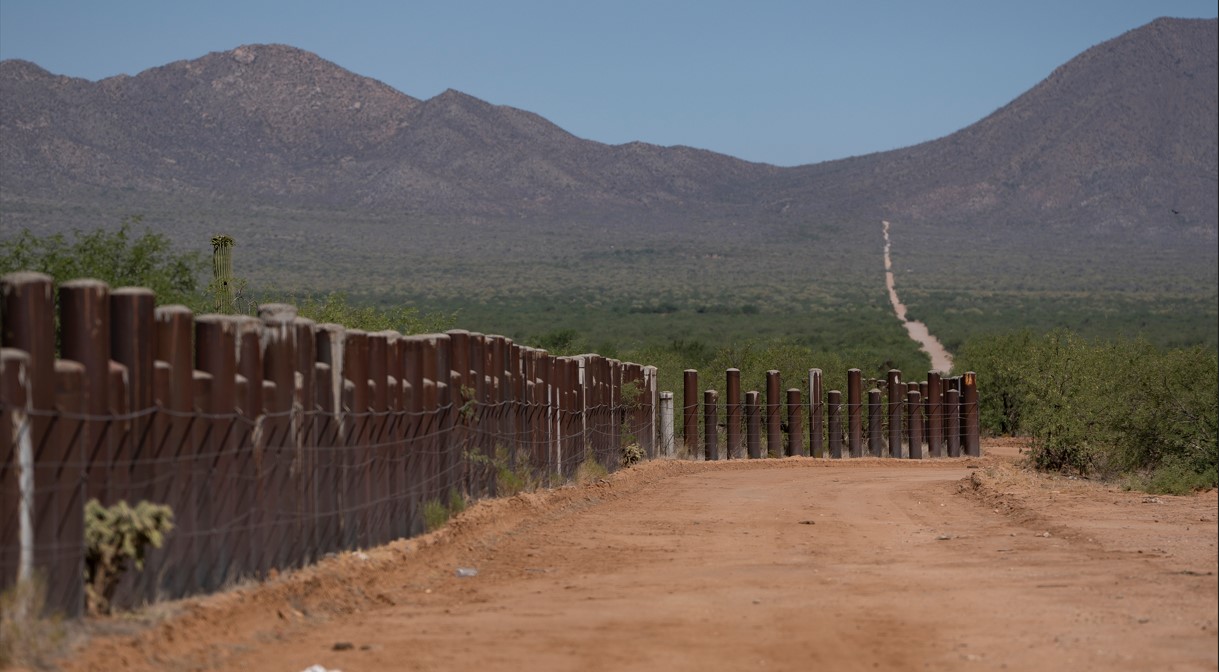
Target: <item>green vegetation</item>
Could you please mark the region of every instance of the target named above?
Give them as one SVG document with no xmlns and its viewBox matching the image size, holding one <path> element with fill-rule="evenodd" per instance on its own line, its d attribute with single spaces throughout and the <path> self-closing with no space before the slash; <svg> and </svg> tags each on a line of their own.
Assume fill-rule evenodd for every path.
<svg viewBox="0 0 1219 672">
<path fill-rule="evenodd" d="M 985 431 L 1025 435 L 1032 438 L 1031 462 L 1039 468 L 1112 478 L 1122 474 L 1132 487 L 1144 487 L 1156 492 L 1179 492 L 1217 486 L 1219 453 L 1216 435 L 1219 422 L 1219 364 L 1215 350 L 1199 346 L 1177 349 L 1158 348 L 1143 340 L 1087 340 L 1069 331 L 1061 330 L 1039 337 L 1028 332 L 973 339 L 966 343 L 956 360 L 959 370 L 976 370 L 982 390 L 980 420 Z"/>
<path fill-rule="evenodd" d="M 44 577 L 36 573 L 33 577 L 19 582 L 0 595 L 0 670 L 12 667 L 35 669 L 49 669 L 52 665 L 52 659 L 63 653 L 67 645 L 67 627 L 61 615 L 46 616 L 46 582 Z"/>
<path fill-rule="evenodd" d="M 681 392 L 684 369 L 698 369 L 701 389 L 723 389 L 725 368 L 742 370 L 742 391 L 765 390 L 765 371 L 779 369 L 783 388 L 806 386 L 808 368 L 822 368 L 825 390 L 845 389 L 846 370 L 860 367 L 867 381 L 899 368 L 907 379 L 921 379 L 931 365 L 893 316 L 883 282 L 883 245 L 878 222 L 832 221 L 791 226 L 774 222 L 708 222 L 704 229 L 556 222 L 478 221 L 479 236 L 453 236 L 452 223 L 411 216 L 355 219 L 339 214 L 271 212 L 207 215 L 213 221 L 268 220 L 233 228 L 241 246 L 237 263 L 253 301 L 237 297 L 237 310 L 250 313 L 259 301 L 293 303 L 304 317 L 373 331 L 432 332 L 456 327 L 507 337 L 561 356 L 590 352 L 658 367 L 659 389 Z M 1131 486 L 1167 490 L 1182 484 L 1213 483 L 1215 392 L 1214 353 L 1219 344 L 1219 273 L 1214 246 L 1162 240 L 1136 240 L 1137 233 L 1097 241 L 1085 234 L 1038 227 L 980 230 L 962 237 L 963 227 L 922 223 L 911 229 L 896 221 L 891 229 L 896 286 L 913 319 L 923 320 L 957 357 L 957 371 L 978 371 L 983 426 L 992 433 L 1029 435 L 1037 442 L 1036 463 L 1045 468 L 1125 478 Z M 60 236 L 38 238 L 26 231 L 0 252 L 0 271 L 33 268 L 64 278 L 89 273 L 113 283 L 152 286 L 160 297 L 211 311 L 210 296 L 197 288 L 202 266 L 195 253 L 174 252 L 161 234 L 130 235 L 128 221 L 115 233 L 77 234 L 82 248 Z M 501 493 L 533 488 L 535 477 L 517 473 L 498 458 L 494 460 Z M 104 263 L 144 269 L 175 282 L 91 269 Z M 1162 397 L 1170 391 L 1188 400 L 1168 407 Z"/>
<path fill-rule="evenodd" d="M 76 232 L 70 241 L 61 233 L 36 237 L 28 228 L 0 247 L 0 275 L 22 270 L 37 271 L 50 275 L 58 282 L 81 278 L 93 278 L 106 282 L 112 287 L 136 286 L 149 288 L 155 292 L 160 303 L 190 303 L 199 301 L 198 279 L 202 261 L 199 254 L 175 250 L 165 236 L 147 231 L 137 236 L 132 233 L 132 227 L 142 222 L 140 217 L 128 217 L 115 232 L 101 229 L 90 232 Z"/>
<path fill-rule="evenodd" d="M 425 528 L 429 532 L 440 528 L 453 516 L 457 515 L 464 511 L 468 505 L 465 495 L 454 487 L 449 492 L 447 503 L 437 499 L 425 501 L 423 513 Z"/>
<path fill-rule="evenodd" d="M 235 242 L 228 236 L 213 236 L 213 281 L 203 288 L 198 284 L 204 263 L 199 252 L 176 250 L 165 235 L 146 230 L 138 236 L 131 231 L 143 218 L 127 217 L 115 231 L 101 228 L 91 232 L 75 232 L 71 240 L 60 233 L 40 237 L 25 229 L 0 249 L 0 275 L 22 270 L 45 272 L 57 283 L 78 278 L 93 278 L 106 282 L 113 288 L 132 286 L 154 290 L 159 305 L 183 304 L 197 314 L 210 312 L 256 314 L 258 304 L 275 302 L 295 304 L 299 315 L 323 323 L 330 322 L 368 331 L 394 330 L 404 334 L 430 333 L 450 329 L 456 320 L 454 314 L 425 314 L 415 307 L 399 304 L 381 307 L 353 303 L 343 291 L 323 294 L 275 292 L 250 293 L 247 280 L 234 277 L 232 252 Z"/>
<path fill-rule="evenodd" d="M 87 604 L 90 613 L 101 614 L 110 612 L 112 598 L 122 576 L 130 564 L 137 570 L 142 570 L 147 547 L 161 548 L 166 535 L 173 529 L 173 513 L 169 507 L 141 501 L 133 508 L 123 500 L 110 507 L 104 507 L 95 499 L 91 499 L 85 506 L 85 577 Z"/>
</svg>

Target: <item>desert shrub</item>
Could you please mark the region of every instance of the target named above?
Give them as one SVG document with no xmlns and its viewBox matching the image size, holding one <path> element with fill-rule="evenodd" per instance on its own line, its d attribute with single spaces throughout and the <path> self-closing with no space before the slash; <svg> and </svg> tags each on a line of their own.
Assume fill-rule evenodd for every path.
<svg viewBox="0 0 1219 672">
<path fill-rule="evenodd" d="M 643 461 L 647 457 L 642 447 L 637 444 L 638 443 L 627 443 L 622 446 L 620 461 L 622 467 L 630 467 Z"/>
<path fill-rule="evenodd" d="M 993 435 L 1015 435 L 1021 431 L 1021 411 L 1024 397 L 1028 395 L 1023 385 L 1025 357 L 1033 341 L 1033 333 L 1024 329 L 1016 332 L 979 337 L 965 342 L 954 359 L 954 370 L 958 372 L 974 371 L 985 377 L 987 394 L 979 396 L 979 421 L 981 430 Z"/>
<path fill-rule="evenodd" d="M 433 499 L 425 502 L 423 512 L 424 521 L 427 531 L 433 531 L 438 529 L 446 523 L 449 518 L 450 514 L 448 509 L 444 503 L 437 499 Z"/>
<path fill-rule="evenodd" d="M 1036 467 L 1102 476 L 1126 473 L 1131 480 L 1156 491 L 1214 486 L 1218 453 L 1215 428 L 1219 422 L 1219 369 L 1216 352 L 1200 347 L 1165 350 L 1141 340 L 1089 341 L 1069 331 L 1059 330 L 1038 338 L 1025 333 L 1002 337 L 989 336 L 967 342 L 957 363 L 978 373 L 981 425 L 990 432 L 1028 435 L 1032 440 L 1030 459 Z"/>
<path fill-rule="evenodd" d="M 156 293 L 158 303 L 198 303 L 201 299 L 199 280 L 203 267 L 202 257 L 196 253 L 174 250 L 167 236 L 149 231 L 136 235 L 131 229 L 141 222 L 141 217 L 128 217 L 117 230 L 112 231 L 102 228 L 89 232 L 76 231 L 70 239 L 61 233 L 39 236 L 26 229 L 0 247 L 0 275 L 19 270 L 39 271 L 52 276 L 57 283 L 80 278 L 93 278 L 106 282 L 113 288 L 128 286 L 149 288 Z"/>
<path fill-rule="evenodd" d="M 67 642 L 67 631 L 63 618 L 57 615 L 46 616 L 46 580 L 41 574 L 35 573 L 32 577 L 20 581 L 0 595 L 0 670 L 20 666 L 32 668 L 42 668 L 50 666 L 52 658 L 63 651 Z"/>
<path fill-rule="evenodd" d="M 577 468 L 574 480 L 577 484 L 587 484 L 592 483 L 604 478 L 608 475 L 608 470 L 599 462 L 593 458 L 588 458 L 581 463 Z"/>
<path fill-rule="evenodd" d="M 86 551 L 85 562 L 87 603 L 90 613 L 109 613 L 114 592 L 124 572 L 133 564 L 136 570 L 142 570 L 146 552 L 149 546 L 160 548 L 167 534 L 173 529 L 173 514 L 170 507 L 141 501 L 133 508 L 123 500 L 110 507 L 104 507 L 95 499 L 91 499 L 85 507 L 85 531 Z"/>
</svg>

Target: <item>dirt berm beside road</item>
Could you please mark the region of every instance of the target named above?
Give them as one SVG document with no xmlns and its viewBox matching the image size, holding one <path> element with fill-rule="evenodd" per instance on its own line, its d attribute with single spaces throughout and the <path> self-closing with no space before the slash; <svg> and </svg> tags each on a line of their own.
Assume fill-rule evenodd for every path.
<svg viewBox="0 0 1219 672">
<path fill-rule="evenodd" d="M 316 664 L 331 670 L 796 670 L 1215 670 L 1217 666 L 1217 503 L 1215 491 L 1188 497 L 1152 496 L 1088 482 L 1022 472 L 992 443 L 983 458 L 915 461 L 793 459 L 709 463 L 658 461 L 625 470 L 596 483 L 478 503 L 438 532 L 361 553 L 348 553 L 262 584 L 155 608 L 141 618 L 115 618 L 89 626 L 100 634 L 60 664 L 67 670 L 304 670 Z"/>
</svg>

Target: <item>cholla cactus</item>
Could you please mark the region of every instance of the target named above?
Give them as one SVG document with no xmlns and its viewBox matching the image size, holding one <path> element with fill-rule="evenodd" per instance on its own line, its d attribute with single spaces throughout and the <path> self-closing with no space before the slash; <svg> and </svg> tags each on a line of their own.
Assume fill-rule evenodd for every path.
<svg viewBox="0 0 1219 672">
<path fill-rule="evenodd" d="M 173 528 L 173 514 L 170 507 L 142 501 L 132 508 L 123 500 L 110 507 L 104 507 L 95 499 L 91 499 L 85 507 L 86 575 L 86 591 L 89 610 L 93 613 L 108 613 L 113 596 L 129 560 L 141 571 L 148 546 L 160 548 L 166 536 Z"/>
</svg>

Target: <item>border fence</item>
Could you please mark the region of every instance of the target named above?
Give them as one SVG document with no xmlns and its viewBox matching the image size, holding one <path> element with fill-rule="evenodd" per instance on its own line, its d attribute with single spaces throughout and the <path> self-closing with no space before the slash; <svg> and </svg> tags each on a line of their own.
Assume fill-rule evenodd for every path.
<svg viewBox="0 0 1219 672">
<path fill-rule="evenodd" d="M 95 497 L 104 505 L 145 500 L 172 507 L 175 526 L 163 548 L 149 552 L 143 573 L 127 572 L 113 600 L 120 607 L 214 590 L 235 580 L 307 564 L 330 552 L 368 547 L 423 531 L 427 504 L 495 494 L 501 469 L 526 475 L 543 484 L 565 481 L 588 458 L 611 470 L 619 465 L 621 436 L 633 434 L 648 457 L 654 456 L 655 369 L 594 355 L 558 358 L 500 337 L 457 330 L 420 336 L 365 332 L 297 317 L 291 305 L 263 305 L 259 317 L 193 314 L 182 306 L 155 307 L 151 290 L 126 288 L 113 291 L 97 280 L 75 280 L 59 285 L 57 330 L 50 276 L 20 272 L 3 277 L 3 318 L 0 363 L 0 534 L 0 591 L 34 568 L 46 575 L 48 608 L 74 617 L 84 610 L 84 502 Z"/>
<path fill-rule="evenodd" d="M 821 370 L 810 368 L 806 388 L 782 390 L 778 371 L 767 372 L 765 393 L 740 391 L 740 371 L 727 370 L 725 393 L 698 389 L 698 371 L 685 371 L 680 445 L 674 434 L 673 393 L 657 391 L 657 369 L 591 354 L 562 358 L 499 336 L 463 331 L 411 336 L 314 323 L 286 304 L 260 305 L 259 316 L 194 315 L 183 306 L 157 306 L 151 290 L 110 287 L 94 279 L 62 282 L 55 300 L 50 276 L 22 271 L 0 281 L 0 592 L 37 571 L 47 580 L 47 610 L 75 617 L 84 612 L 84 502 L 148 501 L 172 507 L 175 527 L 162 548 L 149 551 L 143 571 L 125 573 L 111 603 L 125 607 L 219 589 L 238 580 L 308 564 L 329 553 L 370 547 L 423 532 L 428 507 L 497 494 L 506 476 L 542 486 L 564 483 L 588 460 L 612 471 L 620 465 L 624 442 L 639 446 L 642 458 L 730 459 L 771 455 L 929 457 L 979 455 L 976 379 L 972 373 L 949 379 L 932 371 L 925 382 L 903 383 L 897 370 L 863 396 L 861 371 L 850 369 L 845 403 L 837 389 L 822 394 Z"/>
</svg>

